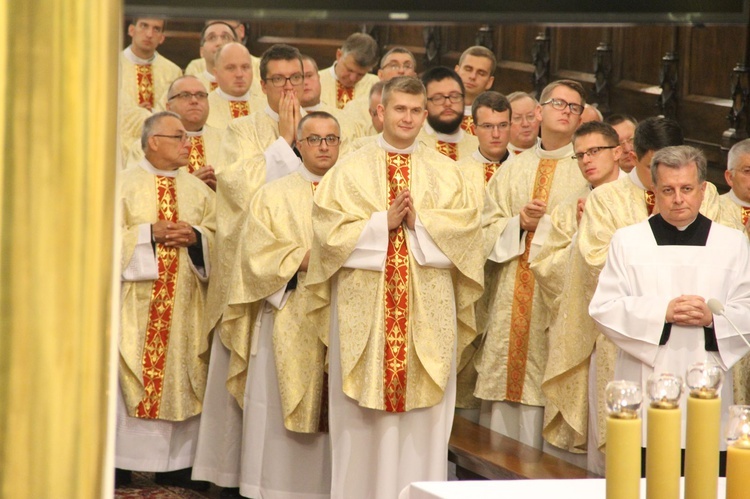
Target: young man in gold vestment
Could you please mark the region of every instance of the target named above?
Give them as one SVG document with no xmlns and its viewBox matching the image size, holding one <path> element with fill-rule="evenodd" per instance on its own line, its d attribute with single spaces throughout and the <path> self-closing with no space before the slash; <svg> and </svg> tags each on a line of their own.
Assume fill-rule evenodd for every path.
<svg viewBox="0 0 750 499">
<path fill-rule="evenodd" d="M 481 253 L 473 250 L 482 244 L 478 207 L 455 163 L 415 140 L 426 115 L 424 86 L 413 77 L 395 77 L 385 86 L 379 112 L 385 124 L 382 137 L 344 158 L 323 180 L 316 191 L 313 219 L 314 238 L 306 284 L 317 299 L 315 313 L 330 313 L 331 328 L 324 338 L 329 347 L 329 392 L 333 498 L 393 498 L 412 481 L 447 479 L 447 446 L 452 424 L 455 396 L 456 358 L 475 337 L 473 305 L 482 292 Z"/>
</svg>

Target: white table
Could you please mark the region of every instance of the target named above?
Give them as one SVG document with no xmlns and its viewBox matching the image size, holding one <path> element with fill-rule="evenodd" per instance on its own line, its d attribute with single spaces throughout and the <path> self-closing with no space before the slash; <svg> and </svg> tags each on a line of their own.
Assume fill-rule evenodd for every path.
<svg viewBox="0 0 750 499">
<path fill-rule="evenodd" d="M 511 498 L 534 499 L 540 498 L 571 499 L 605 499 L 606 493 L 605 479 L 570 479 L 568 480 L 521 480 L 477 481 L 423 482 L 415 482 L 404 489 L 399 495 L 399 499 L 471 499 L 475 498 L 488 499 L 507 499 Z M 725 478 L 719 478 L 718 499 L 724 499 L 726 495 L 726 485 Z M 641 480 L 641 498 L 646 499 L 646 486 L 645 479 Z"/>
</svg>

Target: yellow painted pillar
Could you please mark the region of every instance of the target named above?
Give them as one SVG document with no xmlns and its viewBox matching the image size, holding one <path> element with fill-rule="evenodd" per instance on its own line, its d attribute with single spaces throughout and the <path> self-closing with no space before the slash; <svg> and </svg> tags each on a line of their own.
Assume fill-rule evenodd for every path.
<svg viewBox="0 0 750 499">
<path fill-rule="evenodd" d="M 117 57 L 121 19 L 121 0 L 6 0 L 0 3 L 0 497 L 23 497 L 98 498 L 108 494 L 109 464 L 107 415 L 110 378 L 111 302 L 118 287 L 113 281 L 115 222 L 115 145 L 117 74 Z"/>
</svg>

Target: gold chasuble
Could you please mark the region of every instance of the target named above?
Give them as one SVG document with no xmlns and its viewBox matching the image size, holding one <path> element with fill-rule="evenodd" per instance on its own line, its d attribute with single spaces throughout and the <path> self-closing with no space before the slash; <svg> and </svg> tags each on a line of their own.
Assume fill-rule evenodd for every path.
<svg viewBox="0 0 750 499">
<path fill-rule="evenodd" d="M 121 327 L 119 345 L 119 379 L 128 414 L 138 418 L 183 421 L 201 412 L 208 364 L 199 357 L 201 346 L 206 340 L 202 327 L 207 279 L 209 268 L 207 262 L 204 273 L 196 268 L 185 248 L 172 248 L 150 241 L 150 225 L 160 219 L 185 222 L 200 230 L 204 250 L 203 257 L 208 262 L 215 227 L 214 194 L 203 182 L 181 169 L 168 176 L 154 169 L 144 161 L 150 170 L 140 164 L 122 171 L 123 227 L 122 272 L 132 272 L 136 252 L 145 250 L 148 258 L 156 258 L 158 275 L 123 278 L 121 297 Z"/>
<path fill-rule="evenodd" d="M 313 225 L 316 241 L 312 248 L 306 287 L 315 294 L 316 302 L 311 314 L 329 314 L 332 280 L 336 281 L 337 296 L 334 321 L 339 335 L 343 392 L 363 407 L 385 411 L 407 411 L 440 403 L 447 385 L 456 344 L 459 359 L 464 348 L 476 337 L 473 303 L 481 296 L 482 269 L 480 248 L 482 243 L 478 209 L 462 175 L 452 161 L 418 143 L 410 154 L 392 154 L 385 151 L 380 139 L 346 156 L 324 178 L 317 189 L 313 211 Z M 440 268 L 420 265 L 406 247 L 414 236 L 403 228 L 389 232 L 385 269 L 381 271 L 344 267 L 372 214 L 386 212 L 394 193 L 409 185 L 419 222 L 454 267 Z M 327 331 L 321 331 L 321 335 L 328 344 Z"/>
<path fill-rule="evenodd" d="M 476 135 L 475 130 L 475 124 L 472 116 L 473 115 L 469 114 L 464 116 L 460 126 L 462 130 L 471 135 Z"/>
<path fill-rule="evenodd" d="M 529 267 L 529 252 L 534 238 L 547 236 L 521 232 L 518 213 L 532 199 L 544 200 L 547 205 L 547 214 L 551 212 L 572 193 L 581 190 L 586 184 L 575 161 L 571 159 L 573 151 L 572 144 L 553 151 L 546 151 L 538 146 L 513 158 L 492 178 L 487 187 L 488 201 L 484 208 L 484 221 L 487 253 L 490 257 L 485 268 L 486 292 L 480 304 L 486 315 L 485 323 L 480 323 L 480 333 L 485 333 L 484 342 L 475 360 L 478 376 L 474 394 L 481 399 L 493 401 L 510 401 L 535 406 L 543 406 L 545 402 L 540 388 L 547 358 L 547 342 L 546 331 L 549 325 L 550 315 L 543 303 L 541 292 Z M 507 251 L 497 252 L 500 244 L 507 245 Z"/>
<path fill-rule="evenodd" d="M 455 161 L 458 159 L 457 143 L 445 142 L 437 139 L 436 147 L 437 151 L 447 157 Z"/>
<path fill-rule="evenodd" d="M 590 356 L 596 348 L 596 392 L 593 396 L 598 401 L 597 414 L 598 427 L 595 431 L 600 447 L 605 443 L 606 414 L 604 395 L 607 383 L 613 380 L 617 349 L 613 343 L 599 332 L 588 313 L 588 304 L 596 288 L 598 277 L 606 259 L 611 238 L 616 230 L 646 220 L 649 216 L 649 195 L 634 170 L 625 176 L 597 188 L 588 196 L 577 234 L 576 242 L 571 251 L 563 295 L 569 293 L 580 296 L 582 300 L 570 300 L 568 305 L 559 304 L 561 308 L 555 323 L 556 350 L 550 354 L 542 389 L 550 402 L 545 412 L 543 436 L 546 440 L 556 446 L 570 450 L 583 449 L 587 440 L 589 398 L 588 387 Z M 719 197 L 713 184 L 708 182 L 701 211 L 708 218 L 732 226 L 721 213 Z"/>
<path fill-rule="evenodd" d="M 247 277 L 242 284 L 246 289 L 242 297 L 248 301 L 229 303 L 222 326 L 223 334 L 233 338 L 248 337 L 248 341 L 257 342 L 251 335 L 258 331 L 253 326 L 266 298 L 278 291 L 297 274 L 297 287 L 292 291 L 283 307 L 274 311 L 273 336 L 273 352 L 285 427 L 290 431 L 311 433 L 319 431 L 324 408 L 325 346 L 319 338 L 320 332 L 328 329 L 328 316 L 320 314 L 311 318 L 306 311 L 311 308 L 309 292 L 305 286 L 307 272 L 297 272 L 313 241 L 312 212 L 315 184 L 303 176 L 305 172 L 296 172 L 260 187 L 250 204 L 248 228 L 239 250 L 242 274 Z"/>
<path fill-rule="evenodd" d="M 231 115 L 233 119 L 249 115 L 249 105 L 248 101 L 229 101 Z"/>
<path fill-rule="evenodd" d="M 344 87 L 337 79 L 336 84 L 336 109 L 342 109 L 353 99 L 354 95 L 354 87 Z"/>
</svg>

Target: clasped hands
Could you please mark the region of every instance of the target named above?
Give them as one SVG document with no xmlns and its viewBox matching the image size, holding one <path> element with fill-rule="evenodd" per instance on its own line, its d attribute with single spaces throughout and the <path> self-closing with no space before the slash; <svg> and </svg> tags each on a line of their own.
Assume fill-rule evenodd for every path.
<svg viewBox="0 0 750 499">
<path fill-rule="evenodd" d="M 413 201 L 409 190 L 407 189 L 400 192 L 393 201 L 387 212 L 388 227 L 389 231 L 394 230 L 404 221 L 408 229 L 414 230 L 416 219 L 416 212 L 413 205 Z"/>
<path fill-rule="evenodd" d="M 547 204 L 539 199 L 534 199 L 522 207 L 519 216 L 521 229 L 530 232 L 536 231 L 540 219 L 546 212 Z"/>
<path fill-rule="evenodd" d="M 193 245 L 197 242 L 197 238 L 191 225 L 182 221 L 173 222 L 165 220 L 159 220 L 152 225 L 152 236 L 154 241 L 168 247 L 188 247 Z"/>
<path fill-rule="evenodd" d="M 692 295 L 682 295 L 671 300 L 668 305 L 665 319 L 667 323 L 672 323 L 679 326 L 709 326 L 713 321 L 713 316 L 704 298 L 700 296 Z"/>
</svg>

